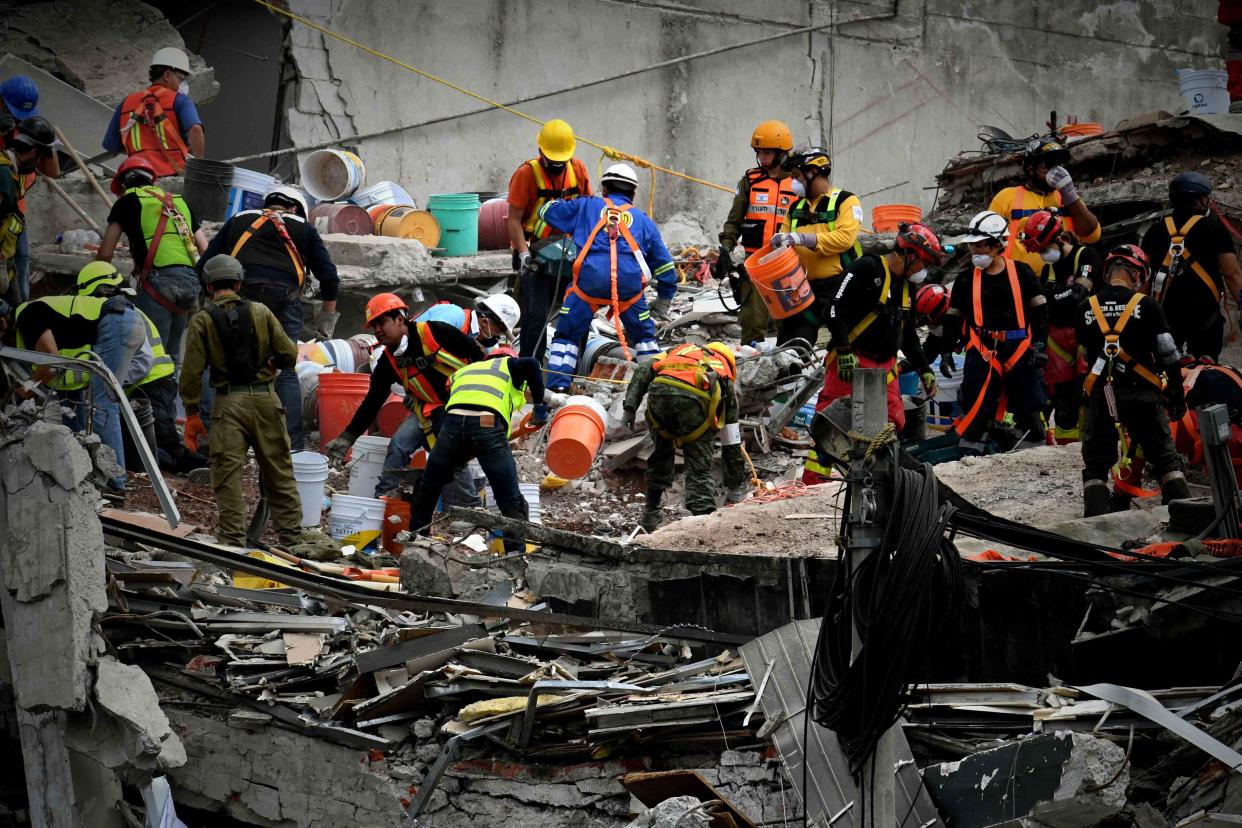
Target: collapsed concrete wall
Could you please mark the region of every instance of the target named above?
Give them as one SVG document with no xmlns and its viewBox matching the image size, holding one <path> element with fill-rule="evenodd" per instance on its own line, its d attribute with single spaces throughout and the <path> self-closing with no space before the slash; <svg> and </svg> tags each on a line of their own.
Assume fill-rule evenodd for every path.
<svg viewBox="0 0 1242 828">
<path fill-rule="evenodd" d="M 1018 137 L 1037 133 L 1051 110 L 1112 126 L 1123 118 L 1152 109 L 1182 110 L 1174 69 L 1220 65 L 1224 30 L 1215 23 L 1216 2 L 1199 0 L 1173 6 L 1150 1 L 1105 4 L 1076 0 L 1043 10 L 1024 5 L 928 0 L 924 2 L 771 2 L 758 15 L 753 4 L 716 0 L 673 5 L 622 0 L 593 4 L 588 12 L 546 0 L 457 4 L 387 0 L 361 5 L 332 0 L 292 0 L 290 9 L 375 49 L 505 102 L 635 70 L 669 59 L 815 24 L 829 28 L 724 53 L 584 90 L 541 98 L 519 107 L 537 118 L 564 117 L 581 135 L 729 187 L 754 160 L 747 148 L 750 132 L 760 119 L 781 118 L 793 127 L 796 142 L 818 141 L 833 148 L 836 183 L 866 197 L 865 207 L 896 202 L 932 204 L 927 187 L 948 157 L 977 144 L 977 126 L 992 123 Z M 291 53 L 302 82 L 287 114 L 290 137 L 296 146 L 418 123 L 479 109 L 481 103 L 296 23 L 291 28 Z M 398 179 L 422 204 L 431 193 L 504 189 L 513 168 L 534 153 L 536 127 L 503 112 L 489 112 L 364 141 L 360 146 L 371 180 Z M 660 175 L 657 194 L 657 215 L 687 208 L 717 228 L 729 206 L 729 195 Z M 579 154 L 593 170 L 598 151 L 580 142 Z"/>
</svg>

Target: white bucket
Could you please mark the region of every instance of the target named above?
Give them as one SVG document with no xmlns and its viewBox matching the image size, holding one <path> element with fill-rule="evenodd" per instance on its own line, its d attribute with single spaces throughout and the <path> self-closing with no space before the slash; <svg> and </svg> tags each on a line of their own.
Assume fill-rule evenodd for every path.
<svg viewBox="0 0 1242 828">
<path fill-rule="evenodd" d="M 365 184 L 365 166 L 358 156 L 348 151 L 329 149 L 320 149 L 309 153 L 300 164 L 301 183 L 307 192 L 319 201 L 334 201 L 347 199 Z"/>
<path fill-rule="evenodd" d="M 352 203 L 365 209 L 380 205 L 397 205 L 417 207 L 415 200 L 397 183 L 389 181 L 382 181 L 373 185 L 357 190 L 350 199 Z"/>
<path fill-rule="evenodd" d="M 329 536 L 338 540 L 367 531 L 382 532 L 385 502 L 378 499 L 341 494 L 335 494 L 332 498 L 332 503 L 329 521 Z"/>
<path fill-rule="evenodd" d="M 354 442 L 350 471 L 349 493 L 355 496 L 368 498 L 372 497 L 383 469 L 384 461 L 390 440 L 386 437 L 364 436 L 359 438 Z"/>
<path fill-rule="evenodd" d="M 328 457 L 314 452 L 295 452 L 292 456 L 293 471 L 302 507 L 301 527 L 317 527 L 320 523 L 323 506 L 325 483 L 328 477 Z"/>
<path fill-rule="evenodd" d="M 535 524 L 542 524 L 541 516 L 540 487 L 538 483 L 519 483 L 519 489 L 527 502 L 528 510 L 528 522 Z M 501 514 L 494 493 L 489 484 L 483 487 L 483 495 L 484 505 L 487 510 L 495 514 Z"/>
<path fill-rule="evenodd" d="M 1224 70 L 1211 69 L 1207 70 L 1179 69 L 1178 74 L 1180 92 L 1189 109 L 1189 115 L 1224 114 L 1229 112 L 1228 73 Z"/>
<path fill-rule="evenodd" d="M 260 208 L 267 193 L 271 191 L 278 183 L 274 177 L 239 167 L 235 167 L 228 196 L 225 218 L 229 218 L 239 212 Z"/>
</svg>

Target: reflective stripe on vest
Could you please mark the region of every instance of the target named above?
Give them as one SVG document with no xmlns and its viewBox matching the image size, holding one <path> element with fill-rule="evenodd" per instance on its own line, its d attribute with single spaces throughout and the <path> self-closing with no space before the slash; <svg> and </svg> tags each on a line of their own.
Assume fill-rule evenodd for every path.
<svg viewBox="0 0 1242 828">
<path fill-rule="evenodd" d="M 562 182 L 565 186 L 560 190 L 553 189 L 544 169 L 539 159 L 532 159 L 527 162 L 533 172 L 537 194 L 536 199 L 529 209 L 528 217 L 523 223 L 523 228 L 529 241 L 545 238 L 551 235 L 553 231 L 542 219 L 541 212 L 544 205 L 554 200 L 571 198 L 581 195 L 572 158 L 567 162 Z"/>
<path fill-rule="evenodd" d="M 665 354 L 657 356 L 652 366 L 655 373 L 653 383 L 666 385 L 677 390 L 695 395 L 703 406 L 704 421 L 687 435 L 675 436 L 656 420 L 649 403 L 647 410 L 647 419 L 650 426 L 678 446 L 697 440 L 710 428 L 719 428 L 721 424 L 721 383 L 717 377 L 732 378 L 724 360 L 712 352 L 692 344 L 683 344 L 672 349 Z M 708 376 L 709 370 L 716 376 Z"/>
<path fill-rule="evenodd" d="M 1181 228 L 1177 228 L 1171 216 L 1164 216 L 1165 227 L 1170 237 L 1170 245 L 1163 263 L 1164 270 L 1168 273 L 1158 295 L 1153 294 L 1154 298 L 1161 301 L 1166 296 L 1174 279 L 1170 269 L 1176 259 L 1183 267 L 1189 267 L 1199 278 L 1211 293 L 1215 302 L 1220 303 L 1222 299 L 1221 289 L 1199 262 L 1195 260 L 1190 251 L 1185 246 L 1185 238 L 1193 228 L 1204 216 L 1195 214 Z"/>
<path fill-rule="evenodd" d="M 1163 383 L 1160 378 L 1147 368 L 1134 360 L 1119 344 L 1120 336 L 1144 295 L 1136 292 L 1127 303 L 1115 326 L 1110 326 L 1103 314 L 1101 305 L 1097 296 L 1089 297 L 1089 305 L 1098 327 L 1104 337 L 1105 343 L 1103 355 L 1096 360 L 1084 382 L 1084 393 L 1090 395 L 1099 377 L 1107 365 L 1108 371 L 1105 382 L 1112 383 L 1112 367 L 1115 360 L 1119 359 L 1136 374 L 1153 385 L 1158 391 L 1163 389 Z"/>
<path fill-rule="evenodd" d="M 178 195 L 172 195 L 172 210 L 167 207 L 168 194 L 158 187 L 146 186 L 127 190 L 126 194 L 134 194 L 140 201 L 141 229 L 149 251 L 154 243 L 156 249 L 152 260 L 154 268 L 179 265 L 192 266 L 196 263 L 190 252 L 194 243 L 192 234 L 189 209 L 182 197 Z M 167 228 L 159 240 L 155 238 L 160 219 L 167 211 L 169 223 L 173 224 L 175 242 L 163 243 L 170 238 Z M 141 269 L 141 263 L 134 263 Z"/>
<path fill-rule="evenodd" d="M 797 202 L 798 197 L 791 187 L 792 176 L 776 181 L 760 170 L 750 170 L 747 174 L 749 184 L 748 203 L 743 220 L 763 223 L 762 244 L 766 244 L 784 221 L 789 212 L 791 206 Z M 749 253 L 755 252 L 759 247 L 743 247 Z"/>
<path fill-rule="evenodd" d="M 401 367 L 391 352 L 385 349 L 385 353 L 404 388 L 417 399 L 423 403 L 438 407 L 444 403 L 436 390 L 423 373 L 435 370 L 447 377 L 468 364 L 468 362 L 446 351 L 438 344 L 428 323 L 416 322 L 415 326 L 422 352 L 420 356 L 413 359 L 412 364 Z"/>
<path fill-rule="evenodd" d="M 153 358 L 151 367 L 146 375 L 133 385 L 140 386 L 174 375 L 175 365 L 173 359 L 167 352 L 159 335 L 158 329 L 154 323 L 143 311 L 135 309 L 147 326 L 147 338 L 153 353 Z"/>
<path fill-rule="evenodd" d="M 181 128 L 175 112 L 176 91 L 154 83 L 149 88 L 132 93 L 123 100 L 119 119 L 120 139 L 128 155 L 140 154 L 151 161 L 160 177 L 181 172 L 190 153 L 181 135 Z"/>
<path fill-rule="evenodd" d="M 75 316 L 91 321 L 98 321 L 105 300 L 95 297 L 67 296 L 53 296 L 35 300 L 67 319 L 71 319 Z M 91 376 L 89 372 L 65 369 L 59 372 L 47 383 L 50 388 L 61 391 L 70 391 L 84 388 L 89 385 Z M 63 357 L 88 360 L 94 343 L 87 343 L 79 347 L 69 348 L 58 346 L 57 354 Z M 20 327 L 16 325 L 23 311 L 34 302 L 28 302 L 18 307 L 14 321 L 17 332 L 16 343 L 19 348 L 34 349 L 36 343 L 24 343 Z"/>
<path fill-rule="evenodd" d="M 270 210 L 264 210 L 262 214 L 253 221 L 241 235 L 229 254 L 236 259 L 238 253 L 250 240 L 255 233 L 265 224 L 270 221 L 276 229 L 292 262 L 299 286 L 303 284 L 305 273 L 305 268 L 303 260 L 284 224 L 283 218 L 278 211 Z"/>
<path fill-rule="evenodd" d="M 459 406 L 481 408 L 497 412 L 508 424 L 511 420 L 513 412 L 521 408 L 526 402 L 524 391 L 515 387 L 508 366 L 509 357 L 505 356 L 466 365 L 453 374 L 450 380 L 450 394 L 445 410 Z"/>
<path fill-rule="evenodd" d="M 841 188 L 832 188 L 826 210 L 821 212 L 811 211 L 808 199 L 803 198 L 791 209 L 789 215 L 791 224 L 790 228 L 791 232 L 797 230 L 799 222 L 804 220 L 811 224 L 827 223 L 830 233 L 836 230 L 838 200 L 842 192 Z M 860 242 L 856 240 L 852 248 L 839 254 L 841 265 L 843 269 L 863 254 Z"/>
</svg>

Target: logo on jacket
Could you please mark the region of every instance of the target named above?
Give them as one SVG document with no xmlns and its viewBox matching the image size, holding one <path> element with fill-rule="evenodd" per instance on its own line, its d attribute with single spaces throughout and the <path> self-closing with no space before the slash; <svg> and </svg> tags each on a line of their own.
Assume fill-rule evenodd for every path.
<svg viewBox="0 0 1242 828">
<path fill-rule="evenodd" d="M 632 226 L 634 219 L 632 214 L 628 211 L 624 211 L 614 208 L 605 207 L 601 209 L 600 218 L 606 225 L 611 225 L 624 224 L 627 228 Z"/>
</svg>

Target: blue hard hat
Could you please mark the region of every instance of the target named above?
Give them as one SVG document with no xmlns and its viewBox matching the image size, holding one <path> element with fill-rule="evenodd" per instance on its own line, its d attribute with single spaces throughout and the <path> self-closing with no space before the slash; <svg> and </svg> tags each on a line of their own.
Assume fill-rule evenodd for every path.
<svg viewBox="0 0 1242 828">
<path fill-rule="evenodd" d="M 39 93 L 38 88 L 34 81 L 28 77 L 19 75 L 7 79 L 0 86 L 0 99 L 11 113 L 18 121 L 38 115 L 38 106 Z"/>
</svg>

